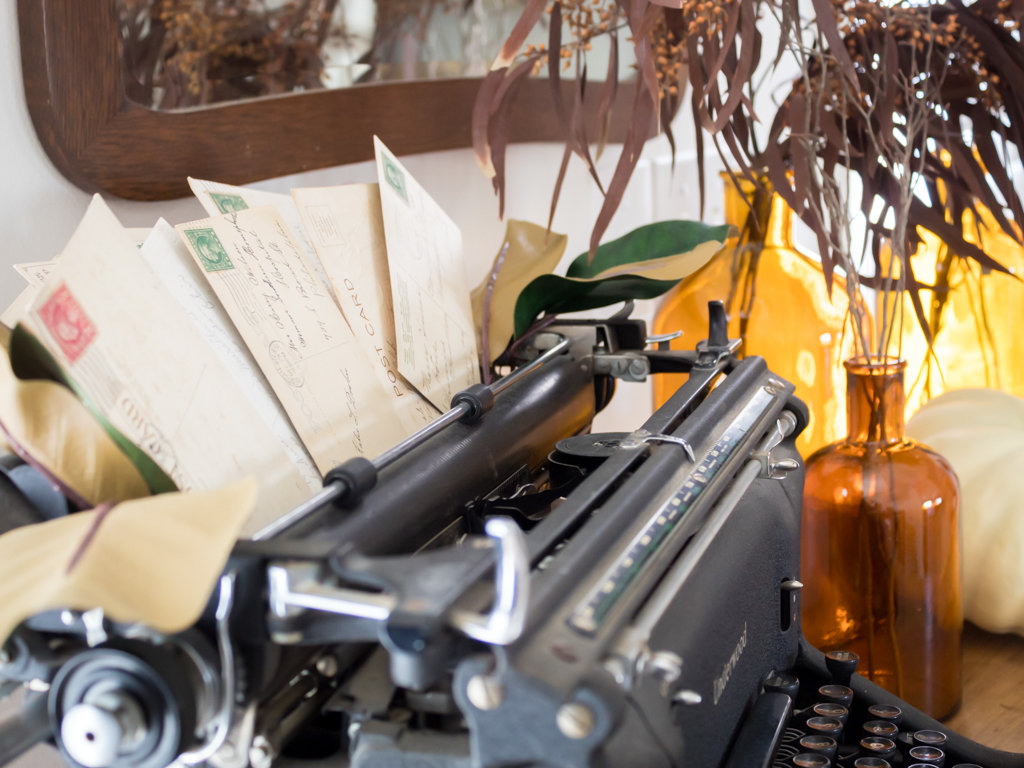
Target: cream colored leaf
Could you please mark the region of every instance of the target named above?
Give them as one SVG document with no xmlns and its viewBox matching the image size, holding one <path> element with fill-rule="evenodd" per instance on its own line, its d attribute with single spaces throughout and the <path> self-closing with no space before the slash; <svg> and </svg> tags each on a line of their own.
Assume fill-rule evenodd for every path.
<svg viewBox="0 0 1024 768">
<path fill-rule="evenodd" d="M 58 383 L 45 380 L 20 380 L 13 374 L 6 348 L 0 352 L 0 429 L 12 449 L 24 459 L 34 464 L 88 505 L 93 506 L 106 501 L 118 502 L 148 496 L 149 488 L 138 470 L 72 392 Z"/>
<path fill-rule="evenodd" d="M 60 609 L 83 610 L 102 608 L 106 616 L 118 622 L 143 624 L 164 633 L 176 633 L 190 627 L 201 615 L 222 571 L 239 532 L 255 506 L 258 484 L 250 477 L 217 490 L 198 493 L 172 493 L 121 503 L 97 522 L 98 512 L 94 510 L 16 529 L 0 537 L 0 641 L 6 639 L 19 623 L 40 612 Z"/>
<path fill-rule="evenodd" d="M 514 332 L 514 317 L 516 302 L 520 293 L 532 280 L 540 275 L 552 272 L 556 268 L 564 253 L 568 237 L 552 232 L 548 233 L 545 228 L 525 221 L 508 220 L 506 234 L 495 260 L 495 265 L 501 257 L 501 251 L 508 245 L 491 297 L 488 340 L 491 362 L 503 352 Z M 493 266 L 484 281 L 470 294 L 478 339 L 482 341 L 481 334 L 484 303 L 487 287 L 493 271 Z"/>
<path fill-rule="evenodd" d="M 590 280 L 601 280 L 621 275 L 636 275 L 653 280 L 680 280 L 699 270 L 717 253 L 723 248 L 722 243 L 717 241 L 708 241 L 697 246 L 692 250 L 685 253 L 644 261 L 619 265 L 605 270 Z"/>
</svg>

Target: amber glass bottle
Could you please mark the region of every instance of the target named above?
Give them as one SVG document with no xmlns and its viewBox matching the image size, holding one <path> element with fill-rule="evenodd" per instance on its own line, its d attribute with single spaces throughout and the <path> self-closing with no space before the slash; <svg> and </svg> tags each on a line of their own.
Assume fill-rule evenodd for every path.
<svg viewBox="0 0 1024 768">
<path fill-rule="evenodd" d="M 809 406 L 811 422 L 796 442 L 804 456 L 843 436 L 845 428 L 842 361 L 852 354 L 853 332 L 843 330 L 848 304 L 843 277 L 836 275 L 831 300 L 827 294 L 820 264 L 795 249 L 792 238 L 793 212 L 765 178 L 760 188 L 742 179 L 742 194 L 725 174 L 725 220 L 738 228 L 740 236 L 729 241 L 726 248 L 667 295 L 658 310 L 653 326 L 654 333 L 661 334 L 682 330 L 684 335 L 672 342 L 672 349 L 689 349 L 706 336 L 708 300 L 723 300 L 729 317 L 729 336 L 743 341 L 738 355 L 763 355 L 772 371 L 795 384 L 797 394 Z M 685 375 L 662 375 L 654 378 L 655 407 L 660 406 L 685 380 Z"/>
<path fill-rule="evenodd" d="M 961 700 L 961 635 L 963 623 L 959 518 L 959 486 L 955 475 L 946 460 L 904 436 L 904 361 L 892 359 L 869 365 L 865 359 L 847 360 L 848 438 L 823 448 L 807 460 L 802 526 L 802 628 L 809 642 L 823 650 L 850 650 L 860 655 L 860 673 L 936 718 L 953 713 Z"/>
</svg>

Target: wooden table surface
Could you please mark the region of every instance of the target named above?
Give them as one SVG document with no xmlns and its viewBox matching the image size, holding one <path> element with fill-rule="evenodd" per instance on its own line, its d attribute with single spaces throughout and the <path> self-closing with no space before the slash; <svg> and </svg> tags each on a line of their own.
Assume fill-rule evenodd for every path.
<svg viewBox="0 0 1024 768">
<path fill-rule="evenodd" d="M 1024 639 L 1016 635 L 993 635 L 968 624 L 963 635 L 963 669 L 964 689 L 962 706 L 957 713 L 945 721 L 946 725 L 964 735 L 990 747 L 1013 752 L 1024 752 Z"/>
</svg>

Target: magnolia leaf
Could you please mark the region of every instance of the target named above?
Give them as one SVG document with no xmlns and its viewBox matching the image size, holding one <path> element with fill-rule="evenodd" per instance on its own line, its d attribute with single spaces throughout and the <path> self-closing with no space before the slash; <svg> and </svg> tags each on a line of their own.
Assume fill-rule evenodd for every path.
<svg viewBox="0 0 1024 768">
<path fill-rule="evenodd" d="M 243 525 L 251 514 L 257 495 L 257 483 L 250 477 L 217 490 L 194 493 L 170 493 L 121 503 L 18 528 L 0 536 L 0 643 L 24 620 L 45 610 L 102 608 L 107 618 L 128 624 L 140 623 L 167 634 L 179 632 L 193 625 L 206 606 Z"/>
<path fill-rule="evenodd" d="M 567 236 L 548 232 L 545 228 L 525 221 L 508 220 L 504 241 L 495 262 L 501 257 L 501 250 L 508 246 L 491 295 L 488 328 L 489 356 L 488 365 L 502 353 L 513 336 L 516 301 L 523 289 L 537 277 L 551 272 L 556 268 L 566 248 Z M 479 334 L 483 326 L 484 303 L 492 269 L 484 280 L 470 295 L 476 328 Z"/>
<path fill-rule="evenodd" d="M 624 301 L 655 298 L 668 291 L 681 280 L 704 266 L 723 246 L 726 239 L 736 232 L 730 225 L 712 226 L 690 221 L 667 221 L 644 226 L 616 240 L 598 247 L 591 262 L 587 252 L 574 259 L 565 277 L 547 274 L 534 278 L 520 293 L 515 305 L 515 336 L 522 336 L 541 312 L 552 314 L 581 311 L 607 306 Z"/>
<path fill-rule="evenodd" d="M 117 502 L 150 495 L 147 484 L 135 466 L 70 390 L 52 380 L 21 380 L 15 376 L 6 351 L 0 351 L 0 433 L 4 434 L 12 450 L 47 476 L 79 507 L 91 507 L 105 501 Z"/>
<path fill-rule="evenodd" d="M 120 450 L 141 476 L 151 493 L 163 493 L 177 490 L 176 485 L 151 457 L 119 431 L 86 396 L 65 373 L 59 364 L 40 342 L 20 323 L 12 333 L 10 345 L 10 365 L 14 375 L 23 380 L 47 380 L 58 386 L 64 386 L 92 420 Z M 94 503 L 111 500 L 118 500 L 118 495 L 101 496 Z M 83 496 L 87 501 L 91 501 L 88 496 Z"/>
</svg>

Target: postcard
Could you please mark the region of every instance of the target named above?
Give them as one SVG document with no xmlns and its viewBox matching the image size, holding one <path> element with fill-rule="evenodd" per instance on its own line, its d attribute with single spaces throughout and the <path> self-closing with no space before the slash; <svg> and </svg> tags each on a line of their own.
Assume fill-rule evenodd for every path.
<svg viewBox="0 0 1024 768">
<path fill-rule="evenodd" d="M 33 262 L 17 264 L 13 265 L 15 271 L 25 278 L 29 285 L 37 288 L 41 288 L 49 275 L 56 267 L 56 260 Z"/>
<path fill-rule="evenodd" d="M 292 194 L 304 225 L 334 290 L 349 326 L 371 363 L 379 381 L 387 393 L 407 435 L 414 433 L 439 416 L 438 410 L 413 387 L 398 370 L 394 314 L 378 184 L 352 184 L 334 187 L 293 189 Z"/>
<path fill-rule="evenodd" d="M 197 179 L 189 177 L 188 181 L 193 192 L 210 217 L 268 205 L 274 206 L 325 286 L 330 289 L 331 285 L 314 248 L 304 229 L 296 207 L 290 195 L 270 192 Z M 332 293 L 332 299 L 337 300 Z"/>
<path fill-rule="evenodd" d="M 173 227 L 161 218 L 140 250 L 140 254 L 181 307 L 252 405 L 312 491 L 318 491 L 322 486 L 321 476 L 290 421 L 288 416 L 210 285 Z"/>
<path fill-rule="evenodd" d="M 140 257 L 138 247 L 98 194 L 59 260 L 58 267 L 33 300 L 22 320 L 30 332 L 47 348 L 81 396 L 117 430 L 145 452 L 182 491 L 211 490 L 250 474 L 260 485 L 256 509 L 245 530 L 254 533 L 311 496 L 311 491 L 275 438 L 159 278 Z"/>
<path fill-rule="evenodd" d="M 299 436 L 322 473 L 355 456 L 375 457 L 402 440 L 405 433 L 386 395 L 342 315 L 295 238 L 274 206 L 246 209 L 176 227 L 289 416 Z"/>
<path fill-rule="evenodd" d="M 461 231 L 376 136 L 375 148 L 395 318 L 399 371 L 440 410 L 447 411 L 456 393 L 480 380 L 477 343 L 463 256 Z"/>
</svg>

